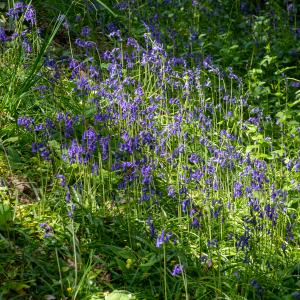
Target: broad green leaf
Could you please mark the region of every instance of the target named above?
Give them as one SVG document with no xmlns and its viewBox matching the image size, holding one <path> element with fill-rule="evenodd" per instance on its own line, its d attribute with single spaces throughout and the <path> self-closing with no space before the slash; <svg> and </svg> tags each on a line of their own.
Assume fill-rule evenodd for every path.
<svg viewBox="0 0 300 300">
<path fill-rule="evenodd" d="M 132 294 L 129 292 L 122 290 L 116 290 L 114 291 L 108 295 L 105 296 L 105 300 L 133 300 L 137 298 Z"/>
</svg>

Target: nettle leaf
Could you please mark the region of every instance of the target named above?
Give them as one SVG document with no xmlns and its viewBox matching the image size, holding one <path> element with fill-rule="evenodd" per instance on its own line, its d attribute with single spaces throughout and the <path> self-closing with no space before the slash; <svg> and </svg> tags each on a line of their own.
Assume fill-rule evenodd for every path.
<svg viewBox="0 0 300 300">
<path fill-rule="evenodd" d="M 256 155 L 256 158 L 261 159 L 269 159 L 270 160 L 274 158 L 273 156 L 263 153 L 260 153 Z"/>
<path fill-rule="evenodd" d="M 253 150 L 261 148 L 259 147 L 261 146 L 257 144 L 255 145 L 248 145 L 246 148 L 246 153 L 252 152 Z"/>
<path fill-rule="evenodd" d="M 277 157 L 279 157 L 277 156 L 281 157 L 286 153 L 284 149 L 278 149 L 280 150 L 275 150 L 271 152 L 272 156 Z"/>
<path fill-rule="evenodd" d="M 122 290 L 116 290 L 114 291 L 108 295 L 105 296 L 105 300 L 132 300 L 137 299 L 132 293 Z"/>
<path fill-rule="evenodd" d="M 286 120 L 291 118 L 292 116 L 290 112 L 288 111 L 281 111 L 276 114 L 276 115 L 282 123 L 286 121 Z"/>
<path fill-rule="evenodd" d="M 264 140 L 264 138 L 262 134 L 259 134 L 255 136 L 250 137 L 252 138 L 252 140 L 259 142 L 265 141 Z"/>
<path fill-rule="evenodd" d="M 260 65 L 265 67 L 272 63 L 272 62 L 276 60 L 277 57 L 276 56 L 272 56 L 266 55 L 260 63 Z"/>
</svg>

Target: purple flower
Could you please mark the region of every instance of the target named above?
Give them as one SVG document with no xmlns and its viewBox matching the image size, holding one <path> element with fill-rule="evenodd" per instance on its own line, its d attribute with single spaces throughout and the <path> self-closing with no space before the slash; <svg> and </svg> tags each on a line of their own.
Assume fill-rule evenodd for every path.
<svg viewBox="0 0 300 300">
<path fill-rule="evenodd" d="M 160 248 L 163 243 L 168 242 L 173 235 L 172 233 L 167 233 L 165 236 L 165 230 L 162 230 L 162 231 L 161 235 L 158 236 L 156 242 L 156 247 L 159 248 Z"/>
<path fill-rule="evenodd" d="M 4 42 L 8 39 L 7 38 L 4 28 L 0 27 L 0 41 Z"/>
<path fill-rule="evenodd" d="M 99 173 L 99 165 L 97 163 L 93 163 L 92 168 L 92 173 L 98 175 Z"/>
<path fill-rule="evenodd" d="M 23 116 L 24 117 L 19 117 L 17 121 L 18 126 L 23 126 L 28 130 L 30 130 L 30 126 L 33 125 L 34 121 L 33 119 L 29 117 Z"/>
<path fill-rule="evenodd" d="M 13 8 L 9 9 L 8 14 L 7 12 L 7 16 L 12 17 L 12 18 L 17 19 L 18 18 L 20 14 L 24 12 L 24 8 L 27 7 L 21 2 L 16 2 Z"/>
<path fill-rule="evenodd" d="M 50 160 L 50 156 L 51 152 L 50 151 L 44 143 L 39 143 L 35 142 L 33 143 L 32 144 L 32 152 L 35 153 L 39 153 L 41 157 L 45 160 Z"/>
<path fill-rule="evenodd" d="M 147 226 L 148 225 L 150 229 L 150 234 L 151 238 L 154 238 L 156 234 L 155 228 L 153 222 L 153 220 L 151 216 L 149 216 L 146 222 Z"/>
<path fill-rule="evenodd" d="M 219 207 L 212 209 L 211 210 L 211 217 L 213 218 L 217 218 L 220 214 L 222 207 L 223 206 L 219 206 Z"/>
<path fill-rule="evenodd" d="M 83 90 L 85 91 L 90 90 L 90 86 L 88 80 L 89 79 L 83 76 L 81 76 L 77 79 L 76 83 L 78 90 Z"/>
<path fill-rule="evenodd" d="M 51 226 L 46 223 L 41 223 L 39 227 L 43 230 L 45 239 L 47 237 L 51 237 L 51 232 L 53 232 L 53 230 Z"/>
<path fill-rule="evenodd" d="M 209 69 L 211 67 L 212 63 L 212 58 L 211 56 L 207 56 L 203 61 L 203 65 L 205 69 Z"/>
<path fill-rule="evenodd" d="M 90 34 L 91 30 L 88 26 L 84 26 L 81 31 L 81 35 L 84 37 L 88 37 Z"/>
<path fill-rule="evenodd" d="M 68 216 L 69 218 L 73 218 L 75 210 L 76 210 L 76 206 L 77 205 L 73 204 L 72 203 L 71 208 L 68 212 Z"/>
<path fill-rule="evenodd" d="M 276 207 L 272 207 L 270 204 L 266 204 L 268 205 L 265 205 L 265 213 L 268 218 L 272 221 L 273 226 L 275 226 L 277 222 L 278 217 L 278 213 L 276 211 Z"/>
<path fill-rule="evenodd" d="M 60 180 L 60 183 L 62 187 L 65 187 L 66 183 L 65 176 L 62 174 L 58 174 L 57 173 L 56 178 Z"/>
<path fill-rule="evenodd" d="M 42 150 L 41 148 L 40 154 L 41 158 L 45 159 L 43 160 L 48 160 L 49 162 L 50 158 L 50 155 L 51 153 L 49 149 L 45 148 L 43 148 Z"/>
<path fill-rule="evenodd" d="M 110 38 L 116 38 L 119 40 L 117 41 L 122 41 L 121 34 L 120 30 L 118 30 L 111 32 L 109 35 Z"/>
<path fill-rule="evenodd" d="M 260 297 L 264 296 L 263 295 L 263 290 L 261 286 L 256 279 L 252 279 L 250 282 L 250 283 L 255 290 L 256 290 L 256 294 Z"/>
<path fill-rule="evenodd" d="M 168 196 L 172 198 L 176 197 L 175 196 L 175 188 L 172 186 L 168 186 Z"/>
<path fill-rule="evenodd" d="M 67 203 L 70 203 L 71 199 L 71 193 L 70 188 L 68 185 L 66 194 L 65 199 Z"/>
<path fill-rule="evenodd" d="M 191 227 L 194 228 L 199 228 L 200 226 L 200 225 L 199 221 L 197 217 L 193 217 L 193 222 L 192 220 Z"/>
<path fill-rule="evenodd" d="M 197 5 L 198 7 L 198 3 L 199 4 L 197 0 L 193 0 L 192 2 L 192 6 L 196 7 Z"/>
<path fill-rule="evenodd" d="M 164 238 L 165 230 L 163 230 L 161 234 L 157 237 L 156 243 L 156 247 L 159 248 L 160 248 L 163 243 L 164 243 Z"/>
<path fill-rule="evenodd" d="M 237 239 L 236 246 L 237 249 L 242 248 L 240 249 L 244 250 L 244 248 L 248 248 L 249 246 L 249 241 L 250 237 L 248 232 L 245 232 L 245 234 L 240 236 L 241 237 Z"/>
<path fill-rule="evenodd" d="M 207 247 L 218 248 L 218 240 L 216 239 L 211 239 L 213 240 L 208 240 L 207 245 Z"/>
<path fill-rule="evenodd" d="M 75 40 L 75 44 L 80 47 L 84 48 L 85 46 L 85 41 L 79 38 L 78 38 Z"/>
<path fill-rule="evenodd" d="M 97 78 L 99 77 L 99 73 L 98 69 L 94 66 L 90 66 L 89 69 L 89 74 L 91 78 Z"/>
<path fill-rule="evenodd" d="M 181 274 L 183 271 L 183 266 L 179 264 L 176 264 L 173 269 L 172 274 L 171 272 L 172 276 L 176 276 Z"/>
<path fill-rule="evenodd" d="M 127 42 L 127 46 L 132 46 L 134 48 L 139 49 L 140 47 L 137 41 L 133 38 L 128 38 Z"/>
<path fill-rule="evenodd" d="M 300 86 L 300 82 L 294 81 L 292 81 L 291 84 L 291 86 L 295 88 L 299 88 Z"/>
<path fill-rule="evenodd" d="M 86 41 L 84 45 L 85 48 L 87 49 L 91 49 L 96 47 L 96 43 L 92 41 Z"/>
<path fill-rule="evenodd" d="M 123 152 L 128 152 L 129 154 L 133 154 L 134 150 L 140 149 L 139 148 L 139 137 L 136 137 L 130 138 L 128 133 L 126 132 L 125 131 L 123 135 L 122 133 L 122 138 L 124 141 L 125 142 L 120 145 L 120 151 Z"/>
<path fill-rule="evenodd" d="M 189 199 L 182 201 L 182 212 L 186 213 L 187 212 L 187 208 L 190 204 L 191 200 Z"/>
<path fill-rule="evenodd" d="M 200 180 L 204 175 L 204 174 L 201 169 L 197 169 L 196 171 L 191 174 L 191 178 L 197 182 L 201 181 Z"/>
<path fill-rule="evenodd" d="M 143 166 L 141 170 L 142 178 L 142 183 L 146 185 L 150 184 L 150 183 L 152 179 L 151 170 L 152 172 L 151 166 L 147 165 L 149 166 Z"/>
<path fill-rule="evenodd" d="M 35 142 L 33 143 L 32 144 L 32 151 L 33 153 L 37 153 L 40 149 L 44 147 L 44 143 L 39 143 Z"/>
<path fill-rule="evenodd" d="M 26 37 L 22 42 L 22 44 L 23 48 L 26 53 L 30 53 L 32 52 L 32 48 L 30 44 L 27 39 Z"/>
<path fill-rule="evenodd" d="M 63 14 L 62 14 L 58 16 L 58 21 L 62 23 L 63 27 L 67 30 L 69 29 L 70 25 L 65 15 Z"/>
<path fill-rule="evenodd" d="M 233 73 L 233 71 L 232 67 L 228 67 L 229 74 L 228 75 L 229 78 L 232 79 L 236 80 L 237 82 L 241 82 L 241 80 L 237 75 Z"/>
<path fill-rule="evenodd" d="M 31 24 L 31 26 L 35 25 L 36 23 L 36 13 L 34 9 L 31 5 L 28 5 L 24 15 L 25 20 Z"/>
<path fill-rule="evenodd" d="M 82 142 L 85 144 L 87 152 L 95 152 L 97 148 L 97 139 L 98 137 L 94 129 L 92 128 L 90 128 L 84 132 L 82 136 Z"/>
<path fill-rule="evenodd" d="M 82 146 L 78 144 L 78 142 L 74 139 L 73 138 L 71 145 L 68 149 L 68 154 L 70 162 L 71 163 L 75 163 L 77 160 L 80 164 L 81 163 L 83 162 L 83 158 L 84 150 Z"/>
<path fill-rule="evenodd" d="M 102 152 L 102 160 L 106 160 L 108 159 L 109 151 L 109 146 L 110 136 L 106 136 L 108 137 L 104 137 L 100 138 L 99 142 L 101 146 Z"/>
<path fill-rule="evenodd" d="M 240 182 L 235 182 L 234 185 L 234 198 L 238 198 L 242 196 L 243 194 L 242 190 L 243 186 Z"/>
<path fill-rule="evenodd" d="M 199 157 L 196 153 L 192 153 L 189 158 L 189 160 L 190 162 L 195 164 L 199 162 Z"/>
<path fill-rule="evenodd" d="M 43 131 L 45 129 L 44 124 L 37 124 L 36 126 L 35 124 L 34 131 L 36 132 Z"/>
</svg>

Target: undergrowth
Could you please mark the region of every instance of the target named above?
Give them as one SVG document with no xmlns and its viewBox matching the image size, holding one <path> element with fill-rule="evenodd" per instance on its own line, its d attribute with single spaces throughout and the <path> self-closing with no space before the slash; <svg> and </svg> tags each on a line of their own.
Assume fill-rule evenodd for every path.
<svg viewBox="0 0 300 300">
<path fill-rule="evenodd" d="M 0 96 L 0 247 L 0 298 L 6 299 L 298 299 L 300 294 L 299 212 L 300 131 L 299 62 L 295 59 L 299 54 L 299 27 L 296 3 L 288 2 L 285 6 L 275 1 L 256 1 L 256 6 L 246 1 L 174 1 L 144 1 L 108 3 L 97 1 L 69 3 L 9 3 L 0 28 Z M 44 7 L 54 7 L 49 14 L 42 13 Z"/>
</svg>

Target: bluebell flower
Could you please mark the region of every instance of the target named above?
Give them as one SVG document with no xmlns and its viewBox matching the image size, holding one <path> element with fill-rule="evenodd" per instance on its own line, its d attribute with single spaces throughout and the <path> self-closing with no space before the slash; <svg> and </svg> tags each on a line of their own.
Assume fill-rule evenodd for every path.
<svg viewBox="0 0 300 300">
<path fill-rule="evenodd" d="M 78 90 L 88 91 L 91 88 L 89 84 L 88 78 L 83 76 L 81 76 L 77 79 L 76 83 Z"/>
<path fill-rule="evenodd" d="M 216 239 L 211 239 L 213 240 L 208 240 L 207 245 L 207 247 L 212 248 L 218 248 L 218 240 Z"/>
<path fill-rule="evenodd" d="M 192 228 L 199 228 L 200 226 L 199 219 L 197 217 L 193 217 L 193 219 L 191 225 Z"/>
<path fill-rule="evenodd" d="M 21 2 L 16 2 L 14 5 L 14 7 L 8 10 L 10 11 L 7 12 L 7 16 L 10 17 L 14 18 L 15 19 L 19 18 L 20 14 L 22 14 L 24 12 L 24 8 L 27 6 L 23 3 Z"/>
<path fill-rule="evenodd" d="M 164 243 L 165 235 L 164 237 L 165 233 L 165 230 L 162 230 L 162 232 L 157 238 L 156 243 L 156 247 L 158 248 L 162 247 L 160 246 Z"/>
<path fill-rule="evenodd" d="M 73 218 L 74 217 L 74 213 L 76 209 L 76 205 L 74 203 L 73 205 L 72 203 L 71 208 L 68 212 L 68 216 L 69 218 Z"/>
<path fill-rule="evenodd" d="M 236 243 L 236 247 L 237 249 L 242 248 L 240 249 L 244 250 L 244 248 L 249 248 L 249 241 L 250 237 L 248 232 L 245 232 L 245 234 L 240 236 L 237 241 Z"/>
<path fill-rule="evenodd" d="M 172 198 L 176 197 L 175 196 L 175 192 L 176 194 L 175 189 L 173 186 L 168 186 L 168 196 Z"/>
<path fill-rule="evenodd" d="M 295 88 L 299 88 L 300 86 L 300 82 L 296 81 L 292 81 L 290 85 Z"/>
<path fill-rule="evenodd" d="M 109 35 L 110 38 L 115 38 L 119 41 L 121 42 L 122 41 L 121 34 L 120 30 L 118 30 L 111 32 Z"/>
<path fill-rule="evenodd" d="M 92 173 L 98 175 L 99 175 L 99 167 L 98 163 L 93 163 L 92 168 Z"/>
<path fill-rule="evenodd" d="M 30 117 L 28 117 L 22 116 L 24 117 L 19 117 L 17 121 L 18 126 L 23 126 L 28 130 L 30 130 L 30 127 L 34 124 L 34 120 Z"/>
<path fill-rule="evenodd" d="M 31 26 L 35 25 L 36 23 L 36 13 L 34 9 L 31 5 L 27 5 L 26 8 L 26 10 L 24 14 L 24 19 L 31 24 Z"/>
<path fill-rule="evenodd" d="M 142 179 L 142 183 L 146 185 L 150 184 L 151 180 L 152 180 L 152 176 L 151 173 L 152 169 L 150 165 L 146 166 L 143 166 L 141 170 Z"/>
<path fill-rule="evenodd" d="M 255 288 L 256 292 L 256 293 L 258 296 L 262 296 L 263 294 L 263 290 L 261 286 L 256 279 L 252 279 L 250 282 L 251 285 Z"/>
<path fill-rule="evenodd" d="M 222 207 L 223 206 L 219 206 L 219 207 L 212 209 L 211 210 L 211 217 L 213 218 L 217 218 L 220 214 Z"/>
<path fill-rule="evenodd" d="M 78 144 L 77 140 L 73 139 L 71 144 L 69 148 L 68 149 L 68 158 L 69 156 L 70 163 L 75 163 L 77 160 L 80 164 L 81 163 L 83 162 L 83 158 L 84 150 L 82 146 Z"/>
<path fill-rule="evenodd" d="M 172 276 L 176 276 L 181 274 L 183 271 L 183 266 L 179 264 L 176 264 L 173 269 L 172 274 L 171 272 Z"/>
<path fill-rule="evenodd" d="M 56 178 L 60 180 L 60 183 L 62 187 L 65 187 L 66 185 L 66 179 L 64 175 L 62 174 L 58 174 L 57 173 Z"/>
<path fill-rule="evenodd" d="M 95 152 L 97 148 L 97 144 L 98 136 L 94 129 L 90 127 L 83 133 L 82 137 L 82 141 L 85 145 L 88 152 Z"/>
<path fill-rule="evenodd" d="M 147 226 L 148 225 L 150 229 L 150 234 L 151 238 L 154 238 L 156 234 L 156 232 L 153 222 L 152 216 L 149 216 L 146 222 Z"/>
<path fill-rule="evenodd" d="M 160 248 L 163 243 L 168 242 L 173 235 L 171 232 L 170 234 L 170 232 L 165 235 L 165 230 L 162 230 L 162 232 L 157 238 L 156 243 L 156 247 L 159 248 Z"/>
<path fill-rule="evenodd" d="M 41 222 L 40 227 L 43 231 L 44 233 L 44 238 L 47 238 L 52 236 L 53 228 L 49 225 L 46 223 L 42 223 Z"/>
<path fill-rule="evenodd" d="M 196 153 L 192 153 L 189 158 L 189 160 L 190 162 L 195 164 L 199 162 L 200 158 L 199 157 Z"/>
<path fill-rule="evenodd" d="M 91 31 L 91 30 L 88 26 L 84 26 L 81 30 L 81 35 L 84 37 L 88 37 L 90 35 Z"/>
<path fill-rule="evenodd" d="M 24 40 L 23 38 L 22 44 L 23 48 L 26 53 L 31 53 L 32 51 L 32 47 L 27 38 L 25 38 Z"/>
<path fill-rule="evenodd" d="M 66 194 L 65 199 L 67 203 L 70 203 L 71 199 L 71 195 L 70 186 L 67 186 L 67 190 Z"/>
<path fill-rule="evenodd" d="M 140 47 L 138 43 L 135 39 L 130 37 L 131 38 L 128 38 L 127 42 L 127 46 L 132 46 L 134 48 L 138 50 L 140 49 Z"/>
<path fill-rule="evenodd" d="M 242 188 L 243 190 L 243 185 L 241 183 L 237 181 L 237 182 L 234 183 L 234 198 L 238 198 L 242 196 L 243 194 Z"/>
<path fill-rule="evenodd" d="M 5 31 L 3 27 L 0 27 L 0 41 L 4 42 L 8 39 L 7 38 Z"/>
<path fill-rule="evenodd" d="M 182 201 L 182 212 L 186 213 L 187 212 L 187 208 L 190 204 L 191 200 L 189 199 L 185 199 L 187 200 Z"/>
</svg>

